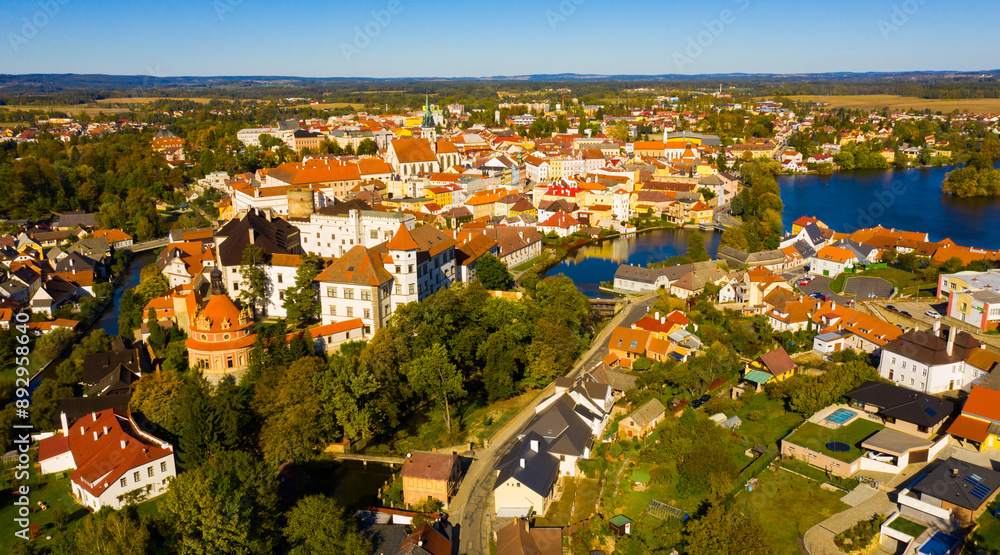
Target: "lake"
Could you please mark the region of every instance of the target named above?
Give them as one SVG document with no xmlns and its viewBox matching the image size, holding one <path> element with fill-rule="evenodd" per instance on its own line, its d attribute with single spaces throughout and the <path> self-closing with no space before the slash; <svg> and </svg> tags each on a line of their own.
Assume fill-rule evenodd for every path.
<svg viewBox="0 0 1000 555">
<path fill-rule="evenodd" d="M 1000 213 L 1000 198 L 963 199 L 940 194 L 945 174 L 955 167 L 943 167 L 886 171 L 842 172 L 824 176 L 814 175 L 778 176 L 784 208 L 783 219 L 787 231 L 791 230 L 792 222 L 804 215 L 816 217 L 835 230 L 847 232 L 878 225 L 902 230 L 927 232 L 932 242 L 949 238 L 959 245 L 1000 250 L 1000 226 L 995 222 Z M 703 233 L 708 254 L 715 255 L 721 234 L 709 231 L 673 229 L 653 231 L 611 239 L 576 249 L 561 263 L 550 270 L 547 275 L 564 274 L 573 279 L 580 291 L 591 298 L 609 298 L 610 294 L 599 291 L 600 282 L 612 280 L 619 265 L 623 263 L 644 265 L 686 252 L 688 233 Z"/>
<path fill-rule="evenodd" d="M 673 256 L 685 254 L 688 247 L 688 237 L 692 232 L 703 235 L 706 249 L 710 255 L 714 257 L 721 236 L 717 232 L 694 229 L 657 229 L 637 234 L 626 235 L 583 246 L 570 252 L 565 260 L 547 272 L 549 276 L 563 274 L 571 278 L 582 293 L 592 298 L 611 298 L 611 294 L 599 290 L 600 282 L 612 280 L 619 265 L 625 263 L 642 265 L 667 259 Z"/>
<path fill-rule="evenodd" d="M 941 184 L 952 167 L 885 171 L 842 172 L 824 176 L 814 175 L 780 176 L 781 196 L 784 203 L 783 218 L 786 230 L 790 230 L 793 222 L 802 215 L 814 216 L 836 231 L 848 232 L 877 225 L 909 231 L 928 232 L 931 242 L 949 238 L 959 245 L 991 249 L 1000 249 L 1000 226 L 996 226 L 996 216 L 1000 214 L 1000 197 L 964 199 L 941 194 Z"/>
</svg>

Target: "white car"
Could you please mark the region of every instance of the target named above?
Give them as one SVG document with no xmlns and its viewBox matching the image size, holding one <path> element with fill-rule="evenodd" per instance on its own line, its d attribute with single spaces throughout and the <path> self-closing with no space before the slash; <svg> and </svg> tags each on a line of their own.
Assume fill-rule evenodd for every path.
<svg viewBox="0 0 1000 555">
<path fill-rule="evenodd" d="M 924 314 L 929 317 L 936 319 L 939 319 L 943 317 L 936 311 L 934 310 L 929 310 L 924 313 Z"/>
<path fill-rule="evenodd" d="M 893 456 L 873 451 L 869 451 L 866 456 L 870 459 L 880 462 L 891 463 L 893 460 Z"/>
</svg>

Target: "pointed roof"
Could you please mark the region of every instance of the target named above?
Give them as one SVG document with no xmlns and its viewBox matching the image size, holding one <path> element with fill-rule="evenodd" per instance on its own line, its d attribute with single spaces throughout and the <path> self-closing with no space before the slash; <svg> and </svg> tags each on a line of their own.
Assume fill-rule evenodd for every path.
<svg viewBox="0 0 1000 555">
<path fill-rule="evenodd" d="M 391 281 L 392 277 L 385 269 L 380 260 L 379 254 L 375 250 L 368 249 L 361 245 L 357 245 L 349 250 L 341 257 L 336 260 L 315 278 L 316 282 L 337 283 L 348 283 L 372 286 L 378 286 Z"/>
<path fill-rule="evenodd" d="M 409 230 L 404 224 L 400 224 L 400 226 L 397 230 L 392 239 L 386 243 L 386 248 L 390 250 L 416 250 L 420 247 L 418 245 L 411 235 Z"/>
</svg>

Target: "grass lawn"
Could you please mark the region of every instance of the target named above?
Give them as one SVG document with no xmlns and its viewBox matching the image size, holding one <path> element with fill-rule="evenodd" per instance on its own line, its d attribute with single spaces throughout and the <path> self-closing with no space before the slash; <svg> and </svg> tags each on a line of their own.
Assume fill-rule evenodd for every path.
<svg viewBox="0 0 1000 555">
<path fill-rule="evenodd" d="M 738 432 L 742 436 L 753 443 L 762 444 L 766 446 L 777 446 L 777 442 L 802 421 L 803 417 L 796 413 L 786 411 L 782 401 L 770 399 L 763 393 L 754 396 L 753 400 L 734 412 L 741 419 L 742 425 Z M 749 413 L 754 413 L 755 421 L 748 418 Z M 730 412 L 726 412 L 727 416 L 732 416 Z"/>
<path fill-rule="evenodd" d="M 33 473 L 31 479 L 27 484 L 30 488 L 29 502 L 34 512 L 29 515 L 30 523 L 40 525 L 42 538 L 48 535 L 55 536 L 73 528 L 80 520 L 90 514 L 86 508 L 75 501 L 71 494 L 71 485 L 68 477 L 69 471 L 44 477 L 49 480 L 43 485 L 40 481 L 40 477 Z M 14 498 L 11 494 L 3 494 L 0 503 L 0 534 L 3 538 L 0 542 L 0 550 L 5 546 L 10 546 L 10 541 L 21 541 L 13 535 L 19 528 L 14 521 L 17 516 L 18 507 L 13 504 Z M 57 508 L 63 508 L 69 515 L 63 531 L 57 530 L 52 523 L 52 513 Z M 48 508 L 42 511 L 37 502 L 43 502 Z"/>
<path fill-rule="evenodd" d="M 890 523 L 888 527 L 916 538 L 920 536 L 927 528 L 927 526 L 914 522 L 903 517 L 898 517 Z"/>
<path fill-rule="evenodd" d="M 842 293 L 845 285 L 847 274 L 841 273 L 835 278 L 830 282 L 829 286 L 830 290 L 836 293 Z"/>
<path fill-rule="evenodd" d="M 478 447 L 497 430 L 538 394 L 538 390 L 532 389 L 512 398 L 486 406 L 467 404 L 452 407 L 452 418 L 453 432 L 450 437 L 445 426 L 442 411 L 432 406 L 425 407 L 425 414 L 416 414 L 410 420 L 410 425 L 397 430 L 393 443 L 393 449 L 397 452 L 406 452 L 412 450 L 429 450 L 435 447 L 446 447 L 474 441 Z"/>
<path fill-rule="evenodd" d="M 827 482 L 831 483 L 848 490 L 852 490 L 860 484 L 857 479 L 851 478 L 844 478 L 833 475 L 829 475 L 826 471 L 796 459 L 790 458 L 780 462 L 780 465 L 792 471 L 810 478 L 820 483 Z"/>
<path fill-rule="evenodd" d="M 736 497 L 735 508 L 746 514 L 752 514 L 759 522 L 763 528 L 772 534 L 774 553 L 798 553 L 797 538 L 805 534 L 808 529 L 825 519 L 850 507 L 839 500 L 844 494 L 820 489 L 818 484 L 784 471 L 771 472 L 766 470 L 759 477 L 761 483 L 759 489 L 752 492 L 743 491 Z"/>
<path fill-rule="evenodd" d="M 861 418 L 847 425 L 833 430 L 807 421 L 788 438 L 790 442 L 845 462 L 850 462 L 855 460 L 863 454 L 859 446 L 862 441 L 884 427 L 880 424 Z M 843 442 L 852 448 L 846 452 L 833 452 L 826 445 L 831 442 Z"/>
<path fill-rule="evenodd" d="M 579 478 L 579 482 L 577 490 L 576 501 L 572 517 L 572 523 L 579 522 L 593 516 L 595 505 L 599 491 L 599 485 L 596 479 Z"/>
<path fill-rule="evenodd" d="M 987 510 L 984 511 L 977 521 L 978 526 L 967 542 L 965 551 L 962 553 L 975 553 L 974 549 L 969 548 L 973 546 L 985 550 L 990 553 L 1000 553 L 1000 520 L 994 516 L 996 500 L 988 505 Z"/>
<path fill-rule="evenodd" d="M 511 269 L 512 273 L 520 272 L 526 270 L 530 268 L 540 261 L 544 258 L 540 256 L 535 257 Z"/>
<path fill-rule="evenodd" d="M 561 478 L 563 491 L 559 499 L 551 504 L 544 518 L 536 519 L 535 526 L 547 526 L 564 527 L 571 524 L 572 510 L 578 487 L 578 479 L 574 478 Z"/>
</svg>

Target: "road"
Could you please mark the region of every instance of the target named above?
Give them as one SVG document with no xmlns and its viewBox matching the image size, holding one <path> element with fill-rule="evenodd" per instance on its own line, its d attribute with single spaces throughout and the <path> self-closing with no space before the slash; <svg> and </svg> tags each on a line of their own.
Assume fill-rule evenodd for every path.
<svg viewBox="0 0 1000 555">
<path fill-rule="evenodd" d="M 450 504 L 449 512 L 457 517 L 453 522 L 458 523 L 459 554 L 472 555 L 488 554 L 492 527 L 493 505 L 492 492 L 495 478 L 494 471 L 498 462 L 516 442 L 516 436 L 535 414 L 536 401 L 525 406 L 513 419 L 513 423 L 500 430 L 487 448 L 476 451 L 476 457 L 465 476 L 457 494 Z M 645 316 L 657 297 L 653 294 L 632 300 L 593 340 L 590 348 L 582 355 L 567 376 L 573 378 L 577 377 L 586 369 L 593 367 L 607 355 L 607 340 L 616 326 L 629 326 Z"/>
<path fill-rule="evenodd" d="M 733 217 L 729 203 L 718 206 L 713 214 L 714 214 L 714 222 L 727 227 L 738 227 L 742 225 L 742 222 Z"/>
</svg>

